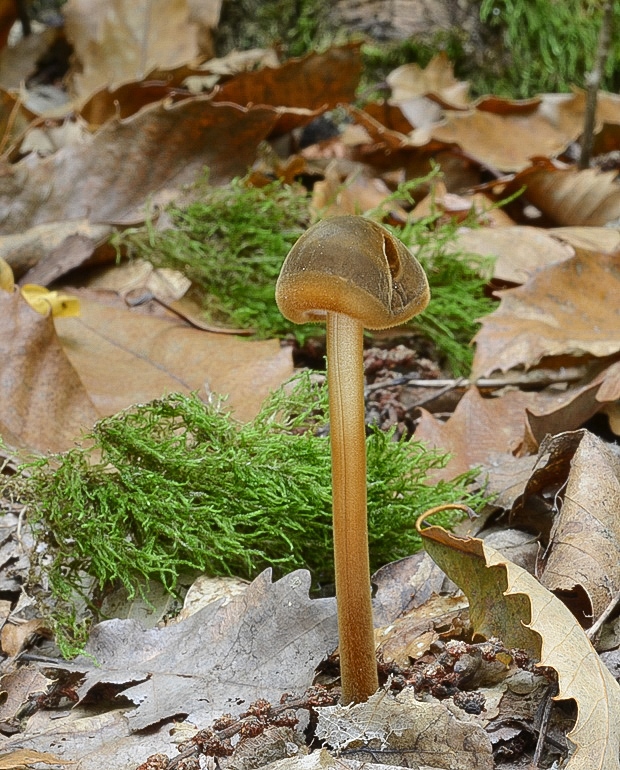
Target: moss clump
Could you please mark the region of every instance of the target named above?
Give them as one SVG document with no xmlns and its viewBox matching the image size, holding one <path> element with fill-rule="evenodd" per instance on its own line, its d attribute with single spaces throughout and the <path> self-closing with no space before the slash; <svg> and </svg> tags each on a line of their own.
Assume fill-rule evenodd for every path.
<svg viewBox="0 0 620 770">
<path fill-rule="evenodd" d="M 29 519 L 39 544 L 39 563 L 33 566 L 33 581 L 49 585 L 52 594 L 44 610 L 56 624 L 57 638 L 65 655 L 76 651 L 83 642 L 75 608 L 79 597 L 90 603 L 90 617 L 96 614 L 96 599 L 84 596 L 84 574 L 94 579 L 99 595 L 110 585 L 122 584 L 132 597 L 148 579 L 157 579 L 173 592 L 180 574 L 195 569 L 211 575 L 235 575 L 251 578 L 270 565 L 278 575 L 299 567 L 309 567 L 316 583 L 332 582 L 331 483 L 329 441 L 317 433 L 324 423 L 325 393 L 303 376 L 289 396 L 279 391 L 270 398 L 257 418 L 249 424 L 237 424 L 226 411 L 193 398 L 175 394 L 100 421 L 89 438 L 93 444 L 27 465 L 12 483 L 29 507 Z M 434 486 L 425 484 L 429 471 L 443 465 L 445 458 L 415 442 L 393 441 L 390 435 L 372 429 L 368 439 L 368 491 L 371 558 L 373 568 L 416 551 L 421 546 L 414 525 L 416 516 L 432 505 L 459 500 L 475 507 L 483 498 L 467 491 L 472 473 Z"/>
<path fill-rule="evenodd" d="M 602 3 L 591 0 L 483 0 L 480 7 L 481 20 L 501 35 L 507 55 L 503 68 L 485 83 L 484 71 L 478 74 L 480 84 L 477 89 L 496 94 L 523 98 L 547 91 L 569 91 L 572 85 L 584 86 L 585 76 L 592 66 L 596 54 L 598 37 L 602 16 Z M 616 37 L 607 65 L 603 87 L 616 91 L 619 84 L 616 63 L 620 55 L 620 40 Z M 620 18 L 616 9 L 616 25 Z"/>
<path fill-rule="evenodd" d="M 259 188 L 245 184 L 243 180 L 237 179 L 222 187 L 205 187 L 199 200 L 183 208 L 173 206 L 168 211 L 174 226 L 163 231 L 155 231 L 151 225 L 127 230 L 113 239 L 117 248 L 124 246 L 130 255 L 146 259 L 154 264 L 179 270 L 192 281 L 210 322 L 235 328 L 252 329 L 257 337 L 285 336 L 293 326 L 281 316 L 275 302 L 275 285 L 284 257 L 310 222 L 308 193 L 300 186 L 289 186 L 278 182 Z M 308 328 L 301 327 L 296 334 L 301 337 Z"/>
<path fill-rule="evenodd" d="M 210 321 L 235 328 L 252 329 L 257 337 L 294 336 L 301 342 L 309 336 L 323 334 L 324 330 L 315 324 L 295 325 L 283 318 L 275 302 L 275 285 L 282 263 L 291 247 L 309 225 L 309 195 L 303 188 L 276 182 L 262 188 L 255 188 L 238 179 L 225 187 L 206 189 L 200 200 L 184 208 L 172 207 L 169 212 L 175 227 L 159 232 L 150 226 L 128 230 L 115 238 L 116 247 L 124 246 L 131 255 L 146 259 L 156 265 L 178 269 L 190 279 Z M 454 373 L 460 375 L 468 373 L 472 357 L 470 342 L 477 330 L 476 320 L 492 311 L 494 303 L 484 295 L 485 279 L 481 277 L 482 260 L 476 256 L 460 261 L 448 247 L 455 234 L 454 224 L 439 224 L 437 215 L 408 225 L 403 229 L 394 228 L 393 232 L 413 249 L 428 275 L 432 296 L 430 307 L 411 324 L 429 336 Z M 412 203 L 411 191 L 435 175 L 435 171 L 428 178 L 409 182 L 399 188 L 390 199 L 409 199 Z"/>
</svg>

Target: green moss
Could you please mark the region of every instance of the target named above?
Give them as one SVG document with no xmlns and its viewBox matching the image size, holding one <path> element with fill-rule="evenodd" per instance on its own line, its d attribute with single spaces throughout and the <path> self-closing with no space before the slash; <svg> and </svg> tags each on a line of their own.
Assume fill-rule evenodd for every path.
<svg viewBox="0 0 620 770">
<path fill-rule="evenodd" d="M 96 616 L 96 602 L 84 588 L 86 575 L 96 583 L 95 597 L 113 584 L 122 584 L 132 597 L 150 579 L 157 579 L 173 592 L 180 574 L 194 569 L 212 575 L 235 575 L 251 578 L 270 565 L 277 576 L 301 566 L 311 569 L 316 584 L 332 581 L 331 484 L 329 441 L 316 432 L 324 423 L 325 389 L 314 387 L 304 375 L 290 394 L 278 390 L 250 424 L 237 424 L 226 411 L 193 398 L 175 394 L 100 421 L 89 438 L 93 445 L 28 464 L 10 485 L 29 506 L 29 519 L 39 546 L 31 583 L 48 584 L 52 593 L 44 612 L 56 623 L 57 638 L 65 654 L 74 653 L 83 642 L 87 625 L 78 623 L 80 601 L 89 604 L 89 618 Z M 391 436 L 373 429 L 368 438 L 368 491 L 371 555 L 373 568 L 418 550 L 421 543 L 413 525 L 417 516 L 430 506 L 457 500 L 476 507 L 483 497 L 468 492 L 473 473 L 434 486 L 425 484 L 429 471 L 443 465 L 445 458 L 415 442 L 393 441 Z"/>
<path fill-rule="evenodd" d="M 258 338 L 293 335 L 299 341 L 325 332 L 319 325 L 294 325 L 282 317 L 275 302 L 275 284 L 283 261 L 291 247 L 309 224 L 309 194 L 300 186 L 287 186 L 277 181 L 263 188 L 250 187 L 238 179 L 224 187 L 206 188 L 200 200 L 184 208 L 171 208 L 169 212 L 175 227 L 159 232 L 151 226 L 127 230 L 115 238 L 116 247 L 126 247 L 130 255 L 146 259 L 156 265 L 178 269 L 193 281 L 195 292 L 211 322 L 235 328 L 252 329 Z M 411 325 L 431 338 L 449 368 L 457 375 L 467 374 L 472 358 L 470 342 L 478 328 L 477 319 L 491 312 L 495 303 L 484 295 L 485 279 L 481 276 L 483 259 L 473 256 L 466 261 L 457 259 L 449 246 L 456 229 L 454 224 L 440 224 L 438 214 L 393 232 L 412 247 L 428 274 L 433 299 L 427 311 Z M 412 193 L 422 184 L 426 184 L 438 173 L 434 170 L 428 177 L 403 184 L 390 198 L 413 202 Z"/>
<path fill-rule="evenodd" d="M 483 0 L 480 7 L 481 20 L 501 36 L 505 49 L 504 64 L 486 76 L 484 71 L 478 72 L 476 91 L 524 98 L 543 92 L 569 91 L 572 85 L 585 86 L 585 74 L 591 69 L 596 53 L 603 5 L 595 0 Z M 617 35 L 608 60 L 604 87 L 614 91 L 619 87 L 617 64 L 620 55 L 620 40 Z M 620 15 L 616 9 L 616 25 L 620 20 Z"/>
<path fill-rule="evenodd" d="M 147 259 L 156 265 L 178 269 L 192 281 L 210 322 L 235 328 L 252 329 L 257 337 L 284 336 L 294 327 L 280 315 L 275 302 L 275 285 L 283 260 L 292 246 L 310 223 L 308 192 L 300 186 L 289 186 L 278 182 L 259 188 L 246 185 L 243 180 L 236 179 L 229 185 L 221 187 L 204 187 L 201 199 L 183 208 L 171 207 L 168 212 L 175 227 L 159 232 L 151 226 L 126 230 L 114 240 L 116 247 L 125 247 L 130 255 Z M 294 332 L 300 338 L 311 329 L 299 326 Z"/>
</svg>

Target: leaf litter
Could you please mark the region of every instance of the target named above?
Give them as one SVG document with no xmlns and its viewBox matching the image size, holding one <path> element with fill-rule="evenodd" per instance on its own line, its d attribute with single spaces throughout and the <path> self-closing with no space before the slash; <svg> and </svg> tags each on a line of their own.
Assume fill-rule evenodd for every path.
<svg viewBox="0 0 620 770">
<path fill-rule="evenodd" d="M 89 261 L 115 259 L 101 244 L 113 227 L 150 221 L 154 232 L 171 221 L 154 204 L 186 206 L 187 189 L 209 165 L 209 183 L 216 189 L 257 164 L 249 178 L 313 184 L 332 214 L 356 210 L 387 221 L 414 246 L 444 238 L 461 244 L 451 260 L 471 265 L 501 304 L 469 316 L 469 340 L 480 318 L 473 365 L 440 347 L 441 369 L 423 363 L 421 373 L 472 375 L 465 387 L 455 379 L 436 396 L 426 397 L 402 363 L 382 370 L 372 390 L 381 421 L 453 455 L 444 477 L 474 470 L 496 496 L 458 536 L 433 528 L 421 532 L 429 550 L 470 601 L 425 557 L 407 555 L 415 546 L 399 532 L 398 554 L 382 550 L 386 529 L 371 546 L 378 564 L 400 554 L 407 558 L 384 568 L 376 601 L 377 636 L 387 688 L 358 709 L 362 723 L 339 706 L 322 707 L 314 694 L 305 700 L 337 759 L 324 749 L 310 753 L 294 727 L 278 725 L 280 696 L 292 688 L 300 698 L 316 677 L 332 685 L 337 663 L 333 600 L 309 598 L 310 574 L 295 571 L 272 583 L 265 572 L 231 605 L 211 604 L 184 620 L 147 631 L 131 620 L 109 620 L 94 627 L 85 652 L 101 658 L 99 670 L 88 656 L 63 664 L 52 650 L 46 662 L 4 658 L 2 686 L 10 696 L 1 707 L 7 766 L 76 762 L 79 768 L 140 767 L 153 754 L 149 768 L 173 766 L 177 742 L 188 762 L 221 749 L 230 729 L 238 738 L 229 767 L 244 767 L 243 750 L 270 762 L 251 740 L 266 740 L 282 758 L 276 767 L 360 765 L 374 759 L 412 767 L 512 767 L 547 734 L 547 764 L 561 756 L 567 768 L 618 767 L 618 686 L 591 646 L 605 650 L 612 671 L 617 597 L 618 428 L 617 185 L 612 173 L 572 168 L 570 150 L 583 124 L 584 93 L 550 94 L 519 102 L 491 97 L 470 101 L 444 55 L 425 69 L 407 66 L 390 77 L 391 99 L 346 107 L 352 126 L 302 147 L 303 128 L 322 112 L 353 101 L 360 70 L 359 44 L 340 46 L 280 65 L 261 54 L 257 68 L 235 73 L 209 57 L 219 8 L 198 19 L 180 2 L 173 9 L 183 29 L 181 53 L 116 38 L 124 24 L 109 25 L 101 52 L 107 67 L 128 63 L 123 73 L 89 65 L 88 35 L 78 16 L 89 4 L 71 0 L 72 36 L 83 68 L 68 75 L 82 126 L 60 110 L 71 131 L 58 131 L 40 156 L 21 140 L 36 131 L 32 113 L 3 92 L 2 254 L 20 282 L 28 274 L 47 284 Z M 1 300 L 19 312 L 4 313 L 4 383 L 0 435 L 12 447 L 65 450 L 102 416 L 184 387 L 186 394 L 204 387 L 205 358 L 188 367 L 197 347 L 184 348 L 180 371 L 158 357 L 161 339 L 186 328 L 155 303 L 133 313 L 96 289 L 81 293 L 82 319 L 38 317 L 10 288 Z M 238 409 L 255 398 L 245 417 L 253 418 L 267 394 L 291 372 L 290 348 L 267 383 L 262 359 L 253 376 L 217 363 L 208 382 L 215 392 L 234 394 L 234 381 L 244 381 Z M 19 507 L 7 501 L 2 579 L 13 593 L 23 581 L 28 541 Z M 29 633 L 45 633 L 29 603 L 1 605 L 7 627 L 21 632 L 1 635 L 4 656 L 29 647 Z M 111 377 L 135 319 L 136 334 L 162 322 L 150 348 L 132 348 L 121 378 Z M 608 145 L 620 118 L 617 96 L 600 94 L 598 118 Z M 289 135 L 291 159 L 256 161 L 261 141 Z M 548 703 L 557 679 L 558 701 L 546 726 L 535 717 L 539 702 Z M 116 324 L 121 331 L 108 356 L 94 339 Z M 200 56 L 212 69 L 198 94 L 185 87 L 186 78 L 201 77 Z M 145 390 L 127 388 L 138 361 L 146 364 Z M 96 349 L 100 368 L 80 364 L 80 347 Z M 441 166 L 444 188 L 428 177 L 430 156 Z M 193 716 L 201 724 L 177 726 L 178 737 L 168 735 L 173 719 Z M 34 339 L 34 355 L 16 368 L 17 354 Z M 441 728 L 437 734 L 422 724 L 425 709 Z M 465 735 L 475 735 L 480 751 L 467 753 Z M 451 327 L 417 328 L 432 339 Z M 262 646 L 264 667 L 252 665 L 252 651 Z M 6 450 L 6 472 L 14 473 L 13 451 Z M 215 721 L 230 708 L 234 726 Z M 415 189 L 398 186 L 417 177 L 425 181 Z M 471 255 L 499 255 L 494 266 Z M 497 214 L 500 199 L 521 192 Z M 281 661 L 288 638 L 295 653 Z M 428 341 L 422 355 L 438 356 Z M 139 27 L 145 10 L 134 8 Z M 470 626 L 488 642 L 474 640 Z M 249 705 L 264 697 L 274 704 Z"/>
</svg>

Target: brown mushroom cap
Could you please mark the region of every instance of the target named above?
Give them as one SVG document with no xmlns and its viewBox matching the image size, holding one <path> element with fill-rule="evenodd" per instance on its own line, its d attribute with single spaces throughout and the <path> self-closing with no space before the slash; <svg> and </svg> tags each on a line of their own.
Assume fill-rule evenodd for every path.
<svg viewBox="0 0 620 770">
<path fill-rule="evenodd" d="M 306 231 L 291 249 L 283 265 L 276 286 L 276 300 L 282 314 L 293 323 L 301 323 L 325 320 L 327 312 L 341 313 L 360 321 L 366 329 L 383 329 L 403 323 L 426 308 L 430 298 L 428 283 L 423 269 L 407 248 L 382 226 L 361 216 L 339 216 L 321 220 Z"/>
</svg>

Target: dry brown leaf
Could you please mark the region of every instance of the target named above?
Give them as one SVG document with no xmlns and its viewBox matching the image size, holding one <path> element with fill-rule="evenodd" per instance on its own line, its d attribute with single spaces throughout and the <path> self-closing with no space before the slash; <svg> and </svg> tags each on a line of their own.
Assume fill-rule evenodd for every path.
<svg viewBox="0 0 620 770">
<path fill-rule="evenodd" d="M 546 160 L 542 160 L 518 173 L 506 189 L 506 192 L 515 191 L 525 186 L 527 200 L 535 206 L 552 221 L 561 226 L 571 226 L 594 227 L 620 223 L 620 187 L 616 180 L 617 172 L 602 172 L 596 169 L 577 170 L 573 168 L 558 168 Z"/>
<path fill-rule="evenodd" d="M 75 94 L 80 98 L 88 96 L 103 86 L 115 87 L 130 80 L 140 80 L 156 68 L 170 68 L 187 63 L 196 57 L 199 51 L 197 26 L 191 22 L 188 0 L 138 0 L 128 3 L 123 0 L 110 0 L 104 4 L 91 0 L 69 0 L 63 8 L 67 36 L 73 47 L 80 69 L 74 73 L 71 82 Z"/>
<path fill-rule="evenodd" d="M 43 316 L 31 309 L 19 291 L 10 294 L 0 291 L 0 393 L 0 434 L 8 444 L 17 442 L 18 446 L 45 451 L 61 451 L 70 447 L 82 431 L 91 427 L 100 415 L 57 338 L 51 316 Z"/>
<path fill-rule="evenodd" d="M 610 254 L 620 252 L 620 230 L 607 227 L 560 227 L 547 230 L 548 234 L 569 245 L 578 251 L 589 251 L 597 253 L 608 253 Z"/>
<path fill-rule="evenodd" d="M 228 397 L 228 403 L 239 420 L 250 420 L 255 416 L 267 395 L 289 378 L 293 370 L 290 349 L 282 348 L 277 340 L 252 341 L 196 330 L 170 314 L 160 317 L 153 315 L 145 308 L 128 308 L 123 301 L 113 295 L 82 290 L 73 292 L 80 298 L 82 310 L 81 318 L 55 319 L 58 335 L 67 355 L 101 414 L 111 415 L 135 403 L 142 403 L 171 392 L 189 393 L 196 390 L 201 398 L 208 398 L 211 393 Z"/>
<path fill-rule="evenodd" d="M 15 165 L 0 164 L 0 209 L 4 211 L 0 231 L 5 234 L 17 233 L 46 222 L 75 219 L 93 222 L 115 222 L 134 218 L 148 197 L 165 188 L 176 188 L 196 180 L 205 167 L 209 167 L 211 184 L 219 184 L 247 171 L 254 159 L 257 145 L 267 137 L 283 114 L 270 107 L 247 109 L 228 104 L 215 105 L 206 97 L 195 97 L 173 105 L 157 104 L 124 121 L 114 121 L 101 129 L 89 144 L 67 147 L 44 159 L 29 156 Z"/>
<path fill-rule="evenodd" d="M 28 701 L 32 694 L 45 692 L 52 682 L 31 664 L 24 664 L 3 674 L 0 681 L 0 722 L 6 722 L 13 719 L 23 705 Z"/>
<path fill-rule="evenodd" d="M 223 84 L 214 94 L 214 102 L 230 102 L 241 105 L 270 105 L 292 109 L 319 110 L 323 111 L 354 100 L 361 72 L 360 43 L 353 43 L 343 46 L 332 47 L 322 54 L 312 53 L 302 58 L 292 59 L 278 68 L 266 67 L 256 72 L 243 72 Z"/>
<path fill-rule="evenodd" d="M 577 138 L 582 130 L 584 99 L 576 95 L 561 94 L 556 95 L 546 95 L 533 102 L 529 110 L 491 112 L 486 109 L 478 109 L 465 112 L 449 111 L 443 123 L 432 127 L 432 138 L 447 143 L 456 143 L 469 155 L 482 164 L 501 171 L 519 171 L 529 166 L 533 156 L 554 157 L 563 151 L 569 143 Z"/>
<path fill-rule="evenodd" d="M 539 228 L 524 226 L 510 226 L 497 228 L 483 228 L 472 230 L 462 230 L 458 233 L 451 248 L 455 251 L 497 257 L 492 267 L 492 277 L 501 281 L 518 284 L 524 283 L 537 269 L 549 264 L 567 259 L 575 254 L 575 250 L 570 246 L 555 239 L 547 232 Z"/>
<path fill-rule="evenodd" d="M 16 279 L 19 279 L 30 270 L 45 261 L 46 257 L 56 251 L 58 255 L 58 260 L 53 260 L 56 266 L 62 259 L 62 246 L 69 239 L 75 236 L 98 243 L 107 238 L 112 231 L 112 227 L 108 225 L 92 225 L 85 219 L 79 220 L 50 222 L 8 235 L 0 236 L 0 257 L 7 261 L 13 270 Z M 76 267 L 80 264 L 72 261 L 68 269 Z M 46 280 L 36 280 L 35 282 L 45 284 Z M 53 276 L 56 278 L 63 273 L 59 272 Z"/>
<path fill-rule="evenodd" d="M 473 387 L 467 391 L 446 423 L 440 421 L 424 409 L 419 409 L 423 416 L 416 429 L 415 438 L 452 455 L 447 466 L 433 474 L 433 478 L 449 479 L 478 465 L 484 465 L 497 453 L 517 451 L 522 441 L 525 424 L 525 409 L 536 404 L 537 394 L 518 391 L 511 391 L 499 398 L 483 398 L 477 388 Z"/>
<path fill-rule="evenodd" d="M 524 649 L 557 672 L 559 687 L 558 699 L 575 699 L 578 715 L 574 728 L 567 736 L 576 748 L 566 765 L 567 770 L 617 770 L 620 747 L 620 687 L 600 659 L 571 612 L 530 574 L 512 563 L 478 539 L 458 537 L 434 525 L 422 530 L 424 547 L 441 567 L 464 591 L 470 602 L 470 616 L 476 632 L 486 637 L 497 637 L 508 647 L 518 647 Z"/>
<path fill-rule="evenodd" d="M 620 470 L 620 459 L 597 437 L 586 431 L 573 456 L 565 490 L 559 495 L 563 500 L 560 511 L 555 518 L 540 579 L 543 585 L 550 590 L 567 596 L 566 602 L 588 625 L 597 619 L 612 601 L 620 588 Z M 585 592 L 587 598 L 584 603 L 580 589 Z"/>
<path fill-rule="evenodd" d="M 442 52 L 432 58 L 428 65 L 423 69 L 416 63 L 405 64 L 392 71 L 386 78 L 388 84 L 392 90 L 391 101 L 396 103 L 405 101 L 430 94 L 440 98 L 442 104 L 447 107 L 465 107 L 468 103 L 468 83 L 457 80 L 454 76 L 453 66 L 445 52 Z"/>
<path fill-rule="evenodd" d="M 620 261 L 617 256 L 587 253 L 546 267 L 540 270 L 521 287 L 500 292 L 501 303 L 499 308 L 481 321 L 482 327 L 474 339 L 476 346 L 472 372 L 475 378 L 487 376 L 498 370 L 503 372 L 516 367 L 530 368 L 548 356 L 568 355 L 577 358 L 587 354 L 598 357 L 612 356 L 620 350 L 620 306 L 617 301 L 620 294 Z"/>
</svg>

